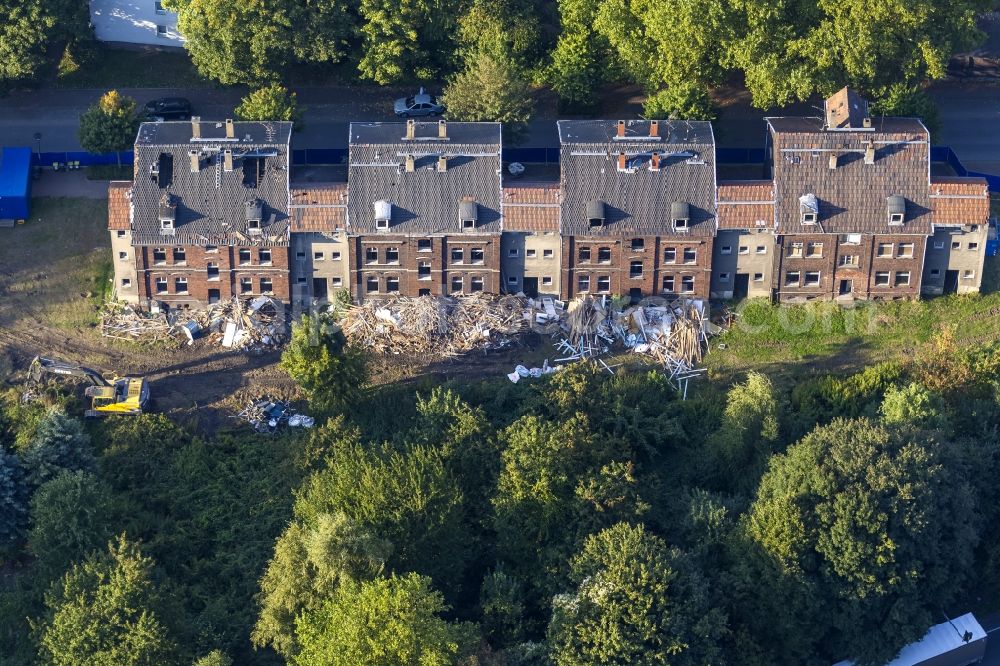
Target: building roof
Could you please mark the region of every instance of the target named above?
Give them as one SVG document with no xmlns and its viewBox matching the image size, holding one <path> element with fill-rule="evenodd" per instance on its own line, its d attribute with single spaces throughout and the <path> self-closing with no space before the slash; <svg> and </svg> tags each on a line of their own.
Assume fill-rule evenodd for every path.
<svg viewBox="0 0 1000 666">
<path fill-rule="evenodd" d="M 941 178 L 935 177 L 930 184 L 930 198 L 933 211 L 932 219 L 935 226 L 955 226 L 987 223 L 990 215 L 990 206 L 988 186 L 985 178 L 971 177 L 945 177 Z"/>
<path fill-rule="evenodd" d="M 560 229 L 566 235 L 674 235 L 672 219 L 674 204 L 688 204 L 690 218 L 688 236 L 714 236 L 716 229 L 715 147 L 711 124 L 703 121 L 659 121 L 566 120 L 557 122 L 561 144 L 561 169 L 563 188 Z M 599 207 L 603 208 L 604 225 L 592 227 L 588 216 Z"/>
<path fill-rule="evenodd" d="M 538 232 L 559 232 L 560 191 L 558 183 L 536 182 L 519 182 L 515 185 L 503 186 L 503 222 L 505 231 Z"/>
<path fill-rule="evenodd" d="M 987 633 L 971 612 L 942 623 L 932 626 L 920 640 L 905 646 L 887 666 L 916 666 L 929 663 L 935 658 L 946 655 L 967 645 L 982 641 L 984 651 Z M 853 661 L 841 661 L 833 666 L 853 666 Z M 977 657 L 982 658 L 981 649 Z"/>
<path fill-rule="evenodd" d="M 774 186 L 771 180 L 757 180 L 753 181 L 723 181 L 718 184 L 718 220 L 720 229 L 746 229 L 761 228 L 774 229 Z"/>
<path fill-rule="evenodd" d="M 772 139 L 777 226 L 780 233 L 872 233 L 930 234 L 931 212 L 927 186 L 930 166 L 929 133 L 919 120 L 903 118 L 874 118 L 872 128 L 824 129 L 822 118 L 769 118 Z M 902 197 L 905 207 L 904 224 L 889 226 L 888 201 L 894 197 Z M 818 208 L 817 224 L 802 224 L 802 202 L 815 199 Z"/>
<path fill-rule="evenodd" d="M 292 232 L 330 232 L 347 228 L 347 183 L 336 182 L 334 183 L 311 183 L 291 186 L 289 201 L 289 211 Z"/>
<path fill-rule="evenodd" d="M 130 230 L 130 192 L 132 185 L 131 181 L 112 181 L 109 185 L 109 190 L 108 205 L 109 211 L 108 226 L 109 230 Z"/>
<path fill-rule="evenodd" d="M 870 120 L 867 101 L 851 88 L 845 87 L 825 100 L 824 105 L 824 112 L 827 128 L 832 130 L 855 128 L 864 128 L 866 119 Z"/>
<path fill-rule="evenodd" d="M 460 207 L 463 202 L 476 204 L 475 233 L 500 233 L 502 229 L 501 204 L 501 129 L 499 123 L 352 123 L 350 127 L 349 196 L 349 223 L 351 233 L 376 233 L 375 206 L 377 202 L 389 203 L 390 225 L 386 232 L 418 235 L 456 233 L 461 232 Z M 407 138 L 408 127 L 413 127 L 413 138 Z M 438 168 L 442 157 L 445 163 L 444 171 Z M 408 159 L 412 157 L 412 171 L 408 171 Z"/>
<path fill-rule="evenodd" d="M 140 245 L 159 244 L 216 245 L 288 245 L 288 202 L 291 122 L 232 122 L 231 137 L 227 135 L 227 123 L 162 122 L 141 124 L 135 147 L 134 182 L 132 192 L 133 218 L 133 243 Z M 175 234 L 161 234 L 161 204 L 176 205 Z M 251 232 L 248 222 L 248 203 L 253 210 L 259 203 L 261 216 L 260 234 Z M 225 151 L 232 151 L 231 171 L 225 156 Z"/>
</svg>

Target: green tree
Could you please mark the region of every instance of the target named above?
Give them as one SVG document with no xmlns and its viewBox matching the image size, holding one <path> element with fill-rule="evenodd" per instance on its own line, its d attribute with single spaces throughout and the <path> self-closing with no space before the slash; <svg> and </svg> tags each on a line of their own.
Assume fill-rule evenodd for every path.
<svg viewBox="0 0 1000 666">
<path fill-rule="evenodd" d="M 474 629 L 468 625 L 449 623 L 439 616 L 448 609 L 441 594 L 432 589 L 430 579 L 412 573 L 403 576 L 381 577 L 369 582 L 345 584 L 331 600 L 315 611 L 305 613 L 296 620 L 297 634 L 302 650 L 290 663 L 302 666 L 321 664 L 332 666 L 425 666 L 454 664 L 472 648 L 475 638 Z"/>
<path fill-rule="evenodd" d="M 304 390 L 313 409 L 328 412 L 346 409 L 359 399 L 367 378 L 365 358 L 362 352 L 349 346 L 339 327 L 322 317 L 311 317 L 303 315 L 302 320 L 293 327 L 291 339 L 281 358 L 281 366 Z"/>
<path fill-rule="evenodd" d="M 919 638 L 958 589 L 968 571 L 977 537 L 975 527 L 976 511 L 968 482 L 955 470 L 961 467 L 948 460 L 948 449 L 922 434 L 902 434 L 865 420 L 840 420 L 815 430 L 783 454 L 773 458 L 748 517 L 749 533 L 797 584 L 796 593 L 807 599 L 814 615 L 802 623 L 819 637 L 830 627 L 825 642 L 832 658 L 848 657 L 864 664 L 886 663 L 904 645 Z"/>
<path fill-rule="evenodd" d="M 157 613 L 157 593 L 151 575 L 153 561 L 141 553 L 138 547 L 121 536 L 108 544 L 107 551 L 94 554 L 73 568 L 45 594 L 46 614 L 37 626 L 41 659 L 47 664 L 73 666 L 88 664 L 103 666 L 149 666 L 174 663 L 175 647 Z"/>
<path fill-rule="evenodd" d="M 561 32 L 551 57 L 552 61 L 547 73 L 547 77 L 553 89 L 559 96 L 563 106 L 573 110 L 596 110 L 600 86 L 615 69 L 614 57 L 606 39 L 595 31 L 593 27 L 599 5 L 596 0 L 559 0 L 558 5 L 560 17 Z"/>
<path fill-rule="evenodd" d="M 116 90 L 111 90 L 106 93 L 80 117 L 80 123 L 78 135 L 81 146 L 89 152 L 100 153 L 119 152 L 131 149 L 135 141 L 140 121 L 136 112 L 136 103 L 133 99 L 119 94 Z"/>
<path fill-rule="evenodd" d="M 52 479 L 63 470 L 85 470 L 93 468 L 95 463 L 89 437 L 83 430 L 83 425 L 78 419 L 71 417 L 61 408 L 56 407 L 49 410 L 38 426 L 33 440 L 22 456 L 29 486 L 35 488 Z"/>
<path fill-rule="evenodd" d="M 73 37 L 84 39 L 91 34 L 89 11 L 86 4 L 67 0 L 0 0 L 0 15 L 5 19 L 0 25 L 0 82 L 36 77 L 48 61 L 48 55 L 60 41 Z"/>
<path fill-rule="evenodd" d="M 432 79 L 449 66 L 455 47 L 453 40 L 461 6 L 458 0 L 416 0 L 402 4 L 389 0 L 360 0 L 359 10 L 362 21 L 360 31 L 362 40 L 359 70 L 363 77 L 381 84 L 389 84 L 409 78 Z"/>
<path fill-rule="evenodd" d="M 213 651 L 195 661 L 193 666 L 233 666 L 233 660 L 223 652 L 219 650 L 213 650 Z"/>
<path fill-rule="evenodd" d="M 480 592 L 480 609 L 484 635 L 494 647 L 515 645 L 524 639 L 524 621 L 525 607 L 522 588 L 519 582 L 501 568 L 497 568 L 484 578 Z"/>
<path fill-rule="evenodd" d="M 280 80 L 291 64 L 302 63 L 332 64 L 341 61 L 350 50 L 357 20 L 357 3 L 353 0 L 312 0 L 308 2 L 296 2 L 292 0 L 266 0 L 257 4 L 240 3 L 234 0 L 166 0 L 163 5 L 178 12 L 178 29 L 186 39 L 186 47 L 195 65 L 203 76 L 227 85 L 241 83 L 256 85 Z"/>
<path fill-rule="evenodd" d="M 23 537 L 28 511 L 28 502 L 29 490 L 25 478 L 24 470 L 18 457 L 8 452 L 0 445 L 0 548 L 9 546 L 19 541 Z"/>
<path fill-rule="evenodd" d="M 31 525 L 28 536 L 28 547 L 38 560 L 38 573 L 43 580 L 52 580 L 66 571 L 73 562 L 80 561 L 91 551 L 102 548 L 113 534 L 113 511 L 111 494 L 106 486 L 93 474 L 85 471 L 67 471 L 62 472 L 39 487 L 32 497 L 30 511 Z"/>
<path fill-rule="evenodd" d="M 553 602 L 553 618 L 548 633 L 555 663 L 559 666 L 593 663 L 624 666 L 687 665 L 717 663 L 720 657 L 719 641 L 725 632 L 725 615 L 710 607 L 707 584 L 689 559 L 676 548 L 670 548 L 659 538 L 646 532 L 643 527 L 620 523 L 586 539 L 582 552 L 572 561 L 572 579 L 578 586 L 571 595 L 558 595 Z"/>
<path fill-rule="evenodd" d="M 516 143 L 523 139 L 534 108 L 531 90 L 527 82 L 520 79 L 513 64 L 507 61 L 499 61 L 487 53 L 478 52 L 468 64 L 466 68 L 454 77 L 446 87 L 442 99 L 448 109 L 449 117 L 461 121 L 490 121 L 504 123 L 504 138 Z"/>
<path fill-rule="evenodd" d="M 886 390 L 880 411 L 884 423 L 921 428 L 937 428 L 946 429 L 948 424 L 944 406 L 938 396 L 932 393 L 917 382 L 912 382 L 903 387 L 891 386 Z"/>
<path fill-rule="evenodd" d="M 392 545 L 376 537 L 343 514 L 321 514 L 316 517 L 314 528 L 294 521 L 277 542 L 273 557 L 261 582 L 260 615 L 251 638 L 257 647 L 270 646 L 287 659 L 298 652 L 295 636 L 295 620 L 303 613 L 316 611 L 337 592 L 342 585 L 370 580 L 382 573 Z"/>
<path fill-rule="evenodd" d="M 723 487 L 732 490 L 751 491 L 753 486 L 746 487 L 746 480 L 755 485 L 779 435 L 779 407 L 771 381 L 767 376 L 756 372 L 750 372 L 745 383 L 733 386 L 728 393 L 720 427 L 708 440 L 707 446 L 710 456 L 711 469 L 704 471 L 706 475 L 720 479 Z"/>
<path fill-rule="evenodd" d="M 301 112 L 297 107 L 296 94 L 289 91 L 284 87 L 276 83 L 263 88 L 256 89 L 243 98 L 240 104 L 235 110 L 235 114 L 240 120 L 249 121 L 293 121 L 297 130 L 301 129 Z"/>
<path fill-rule="evenodd" d="M 466 66 L 470 66 L 480 54 L 485 54 L 497 63 L 511 65 L 515 73 L 524 74 L 540 59 L 543 45 L 540 35 L 542 29 L 534 4 L 523 0 L 474 0 L 459 20 L 458 40 L 460 45 L 459 51 Z"/>
</svg>

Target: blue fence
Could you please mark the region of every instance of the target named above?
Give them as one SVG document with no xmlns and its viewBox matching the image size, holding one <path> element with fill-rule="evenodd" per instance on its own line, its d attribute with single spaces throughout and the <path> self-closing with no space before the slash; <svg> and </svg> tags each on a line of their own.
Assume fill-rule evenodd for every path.
<svg viewBox="0 0 1000 666">
<path fill-rule="evenodd" d="M 52 152 L 32 153 L 32 166 L 51 167 L 56 164 L 64 165 L 69 162 L 79 162 L 80 166 L 118 165 L 119 161 L 123 165 L 133 165 L 133 151 L 125 151 L 118 153 L 97 154 L 80 151 Z"/>
<path fill-rule="evenodd" d="M 1000 175 L 989 174 L 966 169 L 952 149 L 948 146 L 931 146 L 931 158 L 933 162 L 945 162 L 954 170 L 957 175 L 965 177 L 982 177 L 987 181 L 989 189 L 995 192 L 1000 190 Z"/>
</svg>

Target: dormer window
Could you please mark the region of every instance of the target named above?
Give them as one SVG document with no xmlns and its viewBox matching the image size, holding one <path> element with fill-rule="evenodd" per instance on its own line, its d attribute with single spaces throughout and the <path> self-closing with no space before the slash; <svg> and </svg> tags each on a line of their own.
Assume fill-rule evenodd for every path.
<svg viewBox="0 0 1000 666">
<path fill-rule="evenodd" d="M 389 201 L 382 200 L 374 202 L 376 230 L 387 230 L 390 225 L 392 210 L 392 205 Z"/>
<path fill-rule="evenodd" d="M 799 197 L 800 207 L 800 220 L 803 225 L 813 225 L 818 223 L 818 200 L 814 194 L 810 193 Z"/>
<path fill-rule="evenodd" d="M 688 203 L 684 202 L 673 202 L 671 205 L 671 218 L 674 231 L 679 232 L 688 232 L 690 224 L 690 207 Z"/>
<path fill-rule="evenodd" d="M 887 198 L 888 219 L 889 225 L 903 225 L 905 217 L 905 199 L 901 196 L 891 196 Z"/>
<path fill-rule="evenodd" d="M 175 235 L 175 228 L 177 204 L 173 197 L 169 193 L 165 193 L 160 201 L 159 208 L 160 235 Z"/>
<path fill-rule="evenodd" d="M 462 230 L 473 230 L 476 228 L 478 219 L 478 205 L 474 200 L 464 199 L 459 202 L 459 217 Z"/>
<path fill-rule="evenodd" d="M 259 199 L 255 199 L 245 203 L 245 214 L 248 233 L 253 234 L 259 234 L 261 230 L 263 215 L 263 204 Z"/>
<path fill-rule="evenodd" d="M 586 211 L 589 227 L 593 229 L 603 227 L 605 222 L 605 206 L 603 201 L 595 200 L 587 203 Z"/>
</svg>

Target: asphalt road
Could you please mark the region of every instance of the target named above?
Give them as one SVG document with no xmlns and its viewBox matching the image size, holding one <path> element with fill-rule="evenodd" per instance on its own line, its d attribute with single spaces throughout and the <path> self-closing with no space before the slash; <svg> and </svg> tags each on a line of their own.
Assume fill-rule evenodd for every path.
<svg viewBox="0 0 1000 666">
<path fill-rule="evenodd" d="M 936 85 L 931 92 L 939 105 L 942 129 L 933 139 L 936 145 L 950 145 L 969 168 L 1000 174 L 1000 83 L 980 81 L 974 84 L 948 82 Z M 28 145 L 35 149 L 34 133 L 41 132 L 41 151 L 80 150 L 76 134 L 79 115 L 102 94 L 103 90 L 39 90 L 14 92 L 0 100 L 0 145 Z M 391 100 L 408 92 L 400 89 L 381 89 L 369 87 L 296 88 L 300 105 L 304 107 L 304 130 L 293 137 L 294 147 L 342 148 L 347 146 L 349 122 L 353 120 L 392 120 Z M 744 98 L 722 108 L 716 126 L 717 143 L 724 147 L 762 147 L 765 133 L 762 118 L 766 115 L 782 114 L 782 110 L 761 111 L 751 108 Z M 191 99 L 196 112 L 206 119 L 223 119 L 230 116 L 246 90 L 205 88 L 188 90 L 154 89 L 122 89 L 123 93 L 136 99 L 140 105 L 156 97 L 179 95 Z M 524 146 L 531 147 L 554 147 L 559 144 L 554 118 L 550 115 L 533 119 Z M 791 115 L 810 111 L 808 104 L 783 111 Z"/>
</svg>

